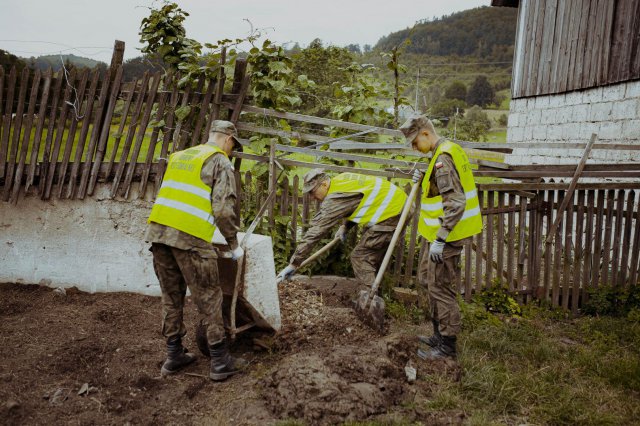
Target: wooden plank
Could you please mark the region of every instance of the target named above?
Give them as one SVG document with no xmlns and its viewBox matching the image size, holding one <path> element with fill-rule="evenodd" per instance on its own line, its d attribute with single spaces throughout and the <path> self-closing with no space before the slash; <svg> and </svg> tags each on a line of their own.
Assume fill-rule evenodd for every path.
<svg viewBox="0 0 640 426">
<path fill-rule="evenodd" d="M 640 219 L 638 219 L 640 216 L 640 202 L 638 202 L 636 206 L 636 210 L 635 215 L 636 217 L 634 225 L 633 247 L 631 253 L 631 257 L 629 277 L 629 281 L 630 285 L 637 285 L 638 273 L 638 263 L 640 256 Z"/>
<path fill-rule="evenodd" d="M 204 75 L 201 75 L 199 79 L 196 87 L 192 92 L 189 102 L 191 109 L 183 124 L 184 129 L 181 135 L 180 142 L 180 150 L 194 146 L 199 143 L 199 139 L 193 132 L 197 119 L 199 114 L 196 114 L 197 110 L 196 106 L 202 101 L 199 99 L 205 95 L 201 93 L 206 79 Z"/>
<path fill-rule="evenodd" d="M 417 240 L 419 235 L 418 230 L 420 213 L 422 187 L 419 187 L 414 203 L 414 213 L 411 220 L 411 226 L 409 246 L 406 269 L 405 272 L 405 283 L 411 283 L 413 279 L 413 274 Z"/>
<path fill-rule="evenodd" d="M 523 289 L 523 280 L 525 271 L 526 251 L 526 225 L 527 199 L 520 198 L 520 211 L 518 215 L 518 248 L 517 279 L 517 286 L 516 291 L 519 291 Z"/>
<path fill-rule="evenodd" d="M 561 287 L 563 242 L 561 237 L 563 228 L 563 223 L 561 219 L 553 237 L 556 243 L 552 246 L 554 250 L 553 267 L 553 278 L 552 297 L 551 301 L 553 306 L 560 306 Z M 565 194 L 564 191 L 557 191 L 558 201 L 564 198 Z M 556 211 L 555 217 L 555 221 L 558 221 L 558 218 L 563 216 Z"/>
<path fill-rule="evenodd" d="M 149 177 L 159 135 L 160 128 L 156 126 L 153 128 L 145 161 L 145 168 L 140 182 L 138 199 L 144 199 L 149 179 Z M 162 120 L 164 115 L 168 94 L 165 92 L 159 94 L 159 98 L 158 107 L 154 121 L 158 122 Z"/>
<path fill-rule="evenodd" d="M 531 296 L 525 296 L 525 302 L 527 297 L 537 298 L 541 284 L 540 280 L 540 276 L 542 245 L 541 238 L 542 240 L 542 218 L 543 200 L 537 197 L 528 201 L 529 206 L 533 204 L 533 209 L 529 210 L 529 257 L 527 287 L 530 292 Z"/>
<path fill-rule="evenodd" d="M 556 15 L 557 11 L 557 0 L 546 0 L 544 3 L 545 14 L 544 15 L 544 28 L 542 34 L 542 43 L 538 63 L 538 67 L 536 83 L 536 89 L 535 94 L 541 95 L 539 94 L 547 93 L 547 89 L 550 75 L 550 71 L 552 64 L 551 59 L 552 57 Z"/>
<path fill-rule="evenodd" d="M 186 140 L 187 139 L 185 136 L 186 131 L 183 131 L 183 127 L 190 117 L 191 113 L 182 120 L 177 120 L 173 134 L 173 146 L 172 153 L 177 152 L 184 149 Z M 190 85 L 187 85 L 186 89 L 182 93 L 182 100 L 179 108 L 184 108 L 188 106 L 190 101 L 191 95 L 192 90 Z"/>
<path fill-rule="evenodd" d="M 117 100 L 122 79 L 123 67 L 119 66 L 116 72 L 115 77 L 110 87 L 110 93 L 108 106 L 105 113 L 100 134 L 100 138 L 97 145 L 95 157 L 87 189 L 87 193 L 91 195 L 93 194 L 98 177 L 98 172 L 100 169 L 107 146 L 110 132 L 110 125 Z M 106 176 L 107 181 L 110 176 Z"/>
<path fill-rule="evenodd" d="M 612 237 L 613 221 L 613 208 L 616 192 L 617 191 L 608 191 L 606 200 L 607 204 L 607 209 L 605 217 L 605 226 L 604 245 L 602 259 L 602 285 L 607 286 L 610 282 L 610 272 L 609 274 L 610 265 Z"/>
<path fill-rule="evenodd" d="M 486 240 L 486 250 L 487 256 L 485 274 L 485 287 L 489 288 L 493 284 L 492 280 L 493 270 L 492 266 L 494 255 L 493 256 L 494 224 L 494 214 L 488 214 L 486 221 L 486 230 L 485 234 Z M 495 197 L 495 192 L 491 191 L 487 192 L 486 208 L 491 209 L 494 207 Z M 499 271 L 498 276 L 499 278 Z"/>
<path fill-rule="evenodd" d="M 544 178 L 567 177 L 572 177 L 573 173 L 571 172 L 549 172 L 547 173 L 539 171 L 509 171 L 503 170 L 499 171 L 491 170 L 478 170 L 473 172 L 475 177 L 489 177 L 511 179 L 533 179 Z M 586 171 L 581 173 L 581 177 L 604 178 L 621 178 L 636 179 L 640 178 L 640 171 L 634 171 Z"/>
<path fill-rule="evenodd" d="M 622 242 L 623 221 L 624 215 L 625 191 L 618 191 L 616 203 L 615 222 L 615 228 L 612 244 L 612 249 L 613 251 L 611 261 L 611 278 L 610 283 L 613 287 L 618 284 L 618 274 L 621 267 L 620 262 L 620 250 Z"/>
<path fill-rule="evenodd" d="M 601 257 L 603 253 L 602 245 L 604 228 L 604 209 L 607 192 L 603 190 L 598 190 L 597 195 L 596 222 L 594 230 L 595 236 L 591 264 L 592 271 L 591 280 L 591 287 L 598 287 L 601 281 Z"/>
<path fill-rule="evenodd" d="M 214 103 L 211 116 L 213 120 L 218 120 L 220 115 L 220 110 L 222 102 L 222 99 L 226 77 L 224 67 L 226 63 L 226 47 L 223 47 L 221 51 L 220 61 L 219 62 L 220 66 L 217 81 L 217 85 L 214 99 Z M 207 133 L 209 130 L 207 128 Z"/>
<path fill-rule="evenodd" d="M 14 176 L 22 127 L 23 113 L 25 105 L 25 100 L 29 82 L 30 73 L 28 67 L 25 67 L 22 72 L 21 76 L 20 87 L 18 98 L 18 102 L 14 124 L 14 131 L 12 136 L 7 158 L 8 162 L 5 174 L 5 182 L 3 194 L 3 200 L 8 201 L 10 196 L 10 192 Z"/>
<path fill-rule="evenodd" d="M 563 65 L 563 78 L 561 82 L 560 91 L 565 92 L 572 89 L 575 72 L 576 58 L 577 54 L 578 40 L 580 36 L 581 15 L 586 14 L 583 7 L 576 7 L 575 4 L 570 7 L 568 23 L 568 40 L 566 41 L 568 49 L 565 56 L 565 62 Z"/>
<path fill-rule="evenodd" d="M 58 175 L 58 190 L 57 197 L 62 199 L 62 193 L 72 150 L 75 144 L 75 135 L 77 130 L 78 122 L 83 119 L 83 115 L 81 114 L 82 102 L 86 88 L 89 73 L 89 69 L 83 69 L 81 72 L 80 82 L 77 91 L 74 89 L 75 96 L 74 101 L 75 108 L 71 108 L 71 123 L 68 132 L 68 136 L 65 144 L 65 148 L 61 164 Z M 71 84 L 75 85 L 75 80 L 72 80 Z M 85 122 L 90 120 L 86 119 Z"/>
<path fill-rule="evenodd" d="M 322 125 L 327 126 L 333 126 L 345 129 L 353 130 L 357 131 L 372 130 L 376 133 L 396 137 L 404 141 L 404 136 L 399 130 L 389 129 L 337 120 L 287 112 L 282 112 L 270 109 L 244 105 L 243 112 L 248 113 L 253 113 L 258 115 L 297 121 Z M 229 108 L 233 108 L 233 104 L 224 102 L 223 105 Z"/>
<path fill-rule="evenodd" d="M 628 275 L 627 272 L 629 268 L 629 252 L 632 246 L 632 229 L 635 195 L 635 191 L 628 191 L 628 194 L 626 204 L 626 210 L 624 218 L 625 224 L 622 239 L 621 258 L 619 270 L 615 284 L 619 286 L 626 286 L 627 282 L 626 280 Z M 635 285 L 638 283 L 627 283 L 630 285 Z"/>
<path fill-rule="evenodd" d="M 120 158 L 120 160 L 113 179 L 109 197 L 114 198 L 117 194 L 120 182 L 124 173 L 132 143 L 138 127 L 140 123 L 140 116 L 142 112 L 145 97 L 145 93 L 148 89 L 149 76 L 149 72 L 145 72 L 142 81 L 139 92 L 131 118 L 131 120 Z"/>
<path fill-rule="evenodd" d="M 65 87 L 63 99 L 60 109 L 60 115 L 58 119 L 57 127 L 49 164 L 43 193 L 42 194 L 42 199 L 46 200 L 50 198 L 54 180 L 56 177 L 56 170 L 58 163 L 62 141 L 64 135 L 64 131 L 67 126 L 67 114 L 68 114 L 71 96 L 73 92 L 73 87 L 68 83 L 67 76 L 64 74 L 65 82 Z M 75 80 L 76 70 L 72 69 L 69 79 L 73 82 Z"/>
<path fill-rule="evenodd" d="M 596 36 L 598 43 L 594 46 L 597 52 L 596 55 L 597 61 L 595 65 L 595 75 L 593 76 L 597 85 L 601 85 L 606 82 L 605 78 L 608 74 L 608 65 L 611 40 L 611 32 L 613 21 L 613 16 L 615 4 L 613 1 L 605 1 L 599 3 L 600 9 Z"/>
<path fill-rule="evenodd" d="M 36 70 L 32 83 L 31 91 L 29 99 L 26 121 L 23 132 L 23 138 L 20 150 L 19 162 L 15 172 L 14 180 L 10 198 L 11 203 L 16 204 L 21 187 L 23 175 L 28 149 L 30 145 L 32 127 L 34 118 L 35 110 L 41 77 L 41 70 Z M 5 179 L 5 188 L 8 182 Z"/>
<path fill-rule="evenodd" d="M 194 130 L 193 137 L 194 144 L 201 143 L 205 143 L 208 139 L 208 133 L 202 133 L 203 125 L 206 129 L 206 117 L 208 112 L 215 87 L 215 80 L 208 80 L 207 90 L 200 105 L 200 110 L 195 126 Z"/>
<path fill-rule="evenodd" d="M 593 254 L 594 226 L 595 198 L 595 191 L 589 190 L 587 193 L 586 220 L 585 230 L 584 249 L 582 258 L 583 268 L 583 273 L 581 281 L 582 295 L 583 295 L 582 304 L 586 303 L 586 298 L 588 294 L 588 290 L 591 286 L 592 258 Z"/>
<path fill-rule="evenodd" d="M 297 223 L 299 212 L 299 195 L 300 187 L 299 176 L 295 175 L 293 178 L 292 197 L 292 204 L 291 227 L 291 233 L 290 240 L 293 247 L 297 247 Z"/>
<path fill-rule="evenodd" d="M 515 254 L 515 240 L 516 236 L 515 231 L 515 218 L 516 196 L 513 194 L 509 194 L 509 206 L 515 209 L 508 212 L 508 232 L 507 247 L 508 251 L 507 260 L 507 278 L 509 289 L 511 292 L 515 291 L 514 280 Z"/>
<path fill-rule="evenodd" d="M 594 84 L 591 81 L 592 63 L 597 62 L 597 57 L 594 56 L 594 51 L 593 47 L 596 42 L 596 28 L 598 21 L 598 4 L 599 0 L 589 0 L 590 7 L 589 8 L 589 13 L 587 21 L 587 26 L 585 32 L 586 37 L 585 46 L 585 52 L 583 62 L 583 68 L 581 76 L 582 81 L 580 87 L 584 88 L 590 87 Z"/>
<path fill-rule="evenodd" d="M 530 66 L 530 71 L 528 76 L 529 84 L 529 93 L 533 94 L 537 93 L 538 87 L 538 79 L 539 65 L 541 61 L 541 55 L 544 32 L 546 5 L 546 0 L 537 0 L 532 6 L 535 10 L 534 29 L 533 46 L 530 50 L 532 51 L 532 59 Z"/>
<path fill-rule="evenodd" d="M 85 160 L 82 165 L 82 173 L 78 190 L 77 198 L 84 199 L 88 186 L 96 149 L 100 137 L 102 120 L 109 96 L 109 80 L 105 78 L 102 83 L 95 116 L 88 147 L 86 153 Z"/>
<path fill-rule="evenodd" d="M 47 107 L 51 86 L 53 73 L 50 67 L 44 74 L 44 81 L 40 99 L 40 107 L 38 111 L 38 119 L 35 132 L 30 160 L 25 185 L 25 195 L 33 183 L 35 174 L 36 166 L 38 162 L 38 158 L 45 120 Z"/>
<path fill-rule="evenodd" d="M 475 236 L 476 241 L 475 258 L 476 275 L 475 276 L 475 291 L 478 292 L 482 289 L 482 270 L 483 237 L 482 233 L 480 233 Z M 485 198 L 485 193 L 481 191 L 478 191 L 479 204 L 482 208 L 485 204 L 484 200 Z M 485 224 L 484 228 L 486 229 L 486 218 L 485 220 Z"/>
<path fill-rule="evenodd" d="M 179 95 L 177 86 L 175 83 L 171 95 L 171 99 L 166 114 L 165 122 L 166 122 L 163 133 L 163 141 L 160 154 L 158 161 L 158 172 L 155 177 L 155 193 L 157 194 L 160 188 L 168 160 L 168 156 L 169 144 L 172 139 L 172 133 L 170 129 L 172 129 L 175 115 L 174 112 L 179 99 Z M 179 81 L 179 75 L 176 75 L 174 80 Z"/>
<path fill-rule="evenodd" d="M 158 87 L 161 79 L 161 74 L 157 73 L 153 78 L 151 84 L 151 88 L 147 95 L 146 106 L 144 114 L 138 128 L 137 138 L 134 147 L 133 152 L 129 161 L 128 167 L 125 178 L 123 190 L 121 192 L 125 198 L 128 198 L 132 182 L 134 169 L 138 159 L 148 124 L 150 119 L 154 104 Z"/>
<path fill-rule="evenodd" d="M 269 164 L 268 193 L 270 193 L 276 190 L 277 180 L 276 171 L 275 154 L 276 150 L 275 143 L 272 141 L 270 145 Z M 275 221 L 274 214 L 275 201 L 275 197 L 271 199 L 271 201 L 268 210 L 269 227 L 273 229 Z"/>
<path fill-rule="evenodd" d="M 539 296 L 548 301 L 551 294 L 552 280 L 553 250 L 540 251 L 543 253 L 544 263 L 543 294 Z M 544 225 L 540 231 L 540 241 L 549 233 L 544 232 L 544 237 L 542 231 L 549 228 L 554 221 L 553 214 L 554 210 L 553 207 L 556 194 L 554 190 L 545 191 L 545 200 Z"/>
<path fill-rule="evenodd" d="M 44 196 L 45 189 L 49 166 L 51 153 L 51 147 L 53 142 L 55 126 L 58 112 L 61 108 L 59 107 L 62 91 L 63 70 L 60 70 L 55 78 L 56 81 L 53 90 L 53 98 L 50 108 L 49 125 L 48 123 L 47 134 L 43 150 L 42 161 L 40 167 L 38 189 L 38 193 L 42 199 Z"/>
<path fill-rule="evenodd" d="M 70 198 L 74 195 L 76 188 L 78 176 L 80 169 L 88 135 L 95 102 L 95 97 L 100 77 L 100 73 L 99 70 L 94 70 L 89 90 L 86 100 L 86 105 L 83 113 L 84 118 L 80 135 L 76 145 L 75 157 L 72 165 L 66 194 L 66 198 Z"/>
<path fill-rule="evenodd" d="M 590 12 L 590 9 L 593 2 L 589 0 L 583 2 L 582 8 L 576 8 L 580 10 L 580 20 L 577 43 L 575 51 L 575 64 L 571 74 L 570 80 L 567 89 L 570 90 L 576 90 L 582 88 L 582 84 L 584 71 L 585 58 L 586 52 L 591 48 L 587 45 L 588 33 L 589 29 L 588 28 Z"/>
<path fill-rule="evenodd" d="M 634 2 L 635 6 L 635 9 L 631 15 L 635 17 L 633 27 L 631 33 L 632 40 L 631 41 L 629 73 L 630 73 L 630 76 L 636 76 L 640 75 L 640 18 L 638 18 L 640 15 L 640 2 Z"/>
<path fill-rule="evenodd" d="M 605 24 L 603 44 L 604 47 L 599 68 L 600 74 L 600 83 L 611 83 L 620 81 L 623 74 L 623 59 L 626 54 L 626 47 L 630 32 L 631 23 L 628 15 L 630 11 L 628 7 L 628 1 L 620 0 L 615 2 L 612 1 L 608 2 L 607 14 L 601 17 Z"/>
<path fill-rule="evenodd" d="M 575 243 L 575 247 L 573 261 L 573 283 L 571 295 L 571 310 L 574 315 L 578 315 L 581 281 L 581 267 L 584 262 L 584 250 L 583 246 L 584 236 L 583 230 L 584 220 L 584 211 L 585 191 L 579 190 L 577 194 L 576 226 Z"/>
<path fill-rule="evenodd" d="M 529 182 L 527 183 L 503 183 L 481 184 L 477 184 L 478 189 L 499 191 L 499 190 L 512 192 L 521 191 L 554 190 L 567 190 L 570 184 L 569 182 L 558 183 L 552 182 Z M 593 190 L 610 189 L 640 189 L 640 182 L 593 182 L 589 183 L 578 183 L 575 189 L 589 189 Z"/>
<path fill-rule="evenodd" d="M 561 76 L 560 72 L 566 46 L 564 42 L 566 38 L 565 27 L 565 19 L 567 16 L 567 5 L 570 0 L 558 0 L 554 34 L 554 40 L 551 67 L 552 65 L 551 73 L 549 79 L 549 84 L 545 93 L 558 93 L 559 80 Z"/>
<path fill-rule="evenodd" d="M 4 94 L 4 90 L 5 74 L 4 67 L 0 67 L 0 140 L 1 140 L 3 120 L 4 115 L 3 110 Z"/>
<path fill-rule="evenodd" d="M 3 120 L 2 135 L 0 142 L 0 178 L 5 177 L 5 172 L 9 146 L 10 133 L 12 121 L 13 102 L 15 89 L 16 88 L 17 72 L 15 66 L 12 66 L 7 81 L 7 91 L 5 113 Z"/>
<path fill-rule="evenodd" d="M 114 138 L 114 142 L 109 161 L 107 167 L 107 177 L 111 174 L 120 145 L 121 140 L 124 133 L 124 130 L 127 123 L 127 119 L 134 94 L 137 90 L 138 80 L 134 80 L 132 90 L 127 91 L 125 101 L 122 112 L 119 125 Z M 143 88 L 140 88 L 141 93 L 142 92 Z M 129 130 L 133 127 L 135 126 L 130 126 Z M 133 124 L 133 120 L 132 118 L 131 124 Z"/>
<path fill-rule="evenodd" d="M 534 56 L 535 51 L 536 33 L 537 26 L 536 22 L 540 9 L 540 0 L 529 0 L 527 7 L 525 34 L 528 41 L 534 45 L 532 46 L 528 46 L 524 53 L 523 58 L 525 63 L 524 68 L 523 80 L 522 84 L 526 95 L 530 95 L 532 93 L 532 79 L 529 77 L 532 75 L 533 67 L 537 62 Z"/>
</svg>

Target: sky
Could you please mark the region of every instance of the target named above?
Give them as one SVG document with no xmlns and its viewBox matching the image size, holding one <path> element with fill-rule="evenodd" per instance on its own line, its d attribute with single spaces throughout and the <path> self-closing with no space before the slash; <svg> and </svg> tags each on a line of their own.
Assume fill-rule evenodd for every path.
<svg viewBox="0 0 640 426">
<path fill-rule="evenodd" d="M 252 27 L 262 29 L 268 38 L 280 44 L 299 42 L 303 47 L 318 37 L 326 44 L 341 46 L 349 44 L 374 45 L 384 35 L 412 26 L 418 21 L 490 4 L 490 0 L 323 0 L 313 2 L 301 0 L 176 0 L 181 8 L 190 14 L 185 23 L 187 36 L 203 43 L 216 41 L 225 38 L 245 38 Z M 22 57 L 27 57 L 51 54 L 74 54 L 109 63 L 115 39 L 125 41 L 125 60 L 140 55 L 139 28 L 141 20 L 149 14 L 149 7 L 162 3 L 143 0 L 0 0 L 0 48 Z"/>
</svg>

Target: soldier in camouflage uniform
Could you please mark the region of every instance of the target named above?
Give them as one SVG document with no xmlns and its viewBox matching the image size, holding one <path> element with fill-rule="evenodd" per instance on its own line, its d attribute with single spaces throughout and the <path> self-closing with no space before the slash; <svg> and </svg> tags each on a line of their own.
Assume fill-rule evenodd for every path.
<svg viewBox="0 0 640 426">
<path fill-rule="evenodd" d="M 305 174 L 303 192 L 308 193 L 316 200 L 322 201 L 321 207 L 311 221 L 310 226 L 292 257 L 289 265 L 278 274 L 278 280 L 287 280 L 310 254 L 313 248 L 332 227 L 346 219 L 345 223 L 340 226 L 335 236 L 345 242 L 348 231 L 359 223 L 364 225 L 365 229 L 360 240 L 351 254 L 351 261 L 354 273 L 360 284 L 360 289 L 368 289 L 374 281 L 378 269 L 397 226 L 400 214 L 406 200 L 406 194 L 396 186 L 380 178 L 350 173 L 344 173 L 331 178 L 320 169 L 315 169 Z"/>
<path fill-rule="evenodd" d="M 162 332 L 167 341 L 167 359 L 161 370 L 162 375 L 172 374 L 195 360 L 195 355 L 187 351 L 182 345 L 182 338 L 186 333 L 183 317 L 185 294 L 188 287 L 207 328 L 207 337 L 212 358 L 210 375 L 213 380 L 222 380 L 239 371 L 226 346 L 222 310 L 223 295 L 218 279 L 217 250 L 212 243 L 213 233 L 217 227 L 225 238 L 235 260 L 243 255 L 243 249 L 238 245 L 235 208 L 236 190 L 233 169 L 228 157 L 232 150 L 240 146 L 235 125 L 226 121 L 213 121 L 208 143 L 171 154 L 160 191 L 153 206 L 144 240 L 151 243 L 154 267 L 162 292 Z"/>
<path fill-rule="evenodd" d="M 420 342 L 432 347 L 427 351 L 419 348 L 418 355 L 425 359 L 437 359 L 447 357 L 456 357 L 456 342 L 461 326 L 461 318 L 456 298 L 457 294 L 456 279 L 460 272 L 460 262 L 462 249 L 469 238 L 482 230 L 479 202 L 467 156 L 459 146 L 438 136 L 432 123 L 425 116 L 414 116 L 402 125 L 400 129 L 406 137 L 407 144 L 424 153 L 433 153 L 425 180 L 419 171 L 414 172 L 414 182 L 422 181 L 422 196 L 419 229 L 420 234 L 430 242 L 429 252 L 424 252 L 419 265 L 418 277 L 420 285 L 419 290 L 424 301 L 424 290 L 428 290 L 429 309 L 434 330 L 434 334 L 430 337 L 419 336 Z"/>
</svg>

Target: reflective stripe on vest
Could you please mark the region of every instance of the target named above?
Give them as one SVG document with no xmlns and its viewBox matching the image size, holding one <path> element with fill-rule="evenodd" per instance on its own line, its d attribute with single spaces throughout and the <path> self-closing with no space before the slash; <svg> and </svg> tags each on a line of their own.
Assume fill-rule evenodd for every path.
<svg viewBox="0 0 640 426">
<path fill-rule="evenodd" d="M 394 216 L 399 215 L 401 212 L 407 197 L 405 193 L 396 186 L 386 180 L 379 178 L 351 173 L 342 173 L 332 178 L 328 194 L 337 193 L 362 193 L 363 197 L 360 203 L 356 209 L 348 219 L 353 222 L 370 226 L 374 225 Z"/>
<path fill-rule="evenodd" d="M 211 243 L 216 228 L 212 210 L 211 199 L 212 188 L 201 180 L 200 176 L 204 162 L 211 156 L 215 154 L 223 154 L 226 158 L 226 153 L 216 146 L 206 145 L 200 145 L 174 153 L 170 157 L 161 187 L 147 222 L 153 222 L 174 228 Z"/>
<path fill-rule="evenodd" d="M 428 197 L 430 181 L 429 179 L 434 170 L 435 164 L 439 155 L 445 153 L 449 154 L 452 158 L 460 179 L 465 194 L 466 202 L 465 210 L 461 218 L 447 237 L 447 241 L 457 241 L 482 232 L 482 217 L 475 183 L 467 155 L 459 145 L 449 141 L 445 141 L 439 145 L 431 160 L 423 181 L 420 219 L 418 229 L 421 235 L 429 241 L 435 241 L 444 213 L 441 195 L 433 197 Z"/>
</svg>

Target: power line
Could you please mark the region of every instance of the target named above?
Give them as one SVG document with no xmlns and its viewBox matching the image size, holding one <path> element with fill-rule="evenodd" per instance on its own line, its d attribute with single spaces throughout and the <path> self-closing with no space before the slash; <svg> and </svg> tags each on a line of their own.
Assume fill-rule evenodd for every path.
<svg viewBox="0 0 640 426">
<path fill-rule="evenodd" d="M 481 62 L 469 63 L 465 62 L 451 63 L 432 63 L 416 64 L 419 66 L 454 66 L 477 65 L 496 65 L 513 64 L 512 60 L 507 62 Z"/>
</svg>

